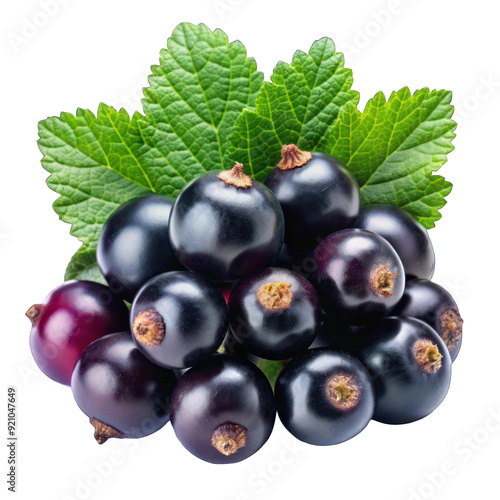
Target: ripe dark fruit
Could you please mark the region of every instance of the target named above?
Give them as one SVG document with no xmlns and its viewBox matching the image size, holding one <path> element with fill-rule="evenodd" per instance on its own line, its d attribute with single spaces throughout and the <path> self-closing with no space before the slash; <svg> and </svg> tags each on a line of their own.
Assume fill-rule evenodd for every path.
<svg viewBox="0 0 500 500">
<path fill-rule="evenodd" d="M 134 340 L 143 354 L 153 362 L 163 367 L 180 369 L 191 366 L 215 352 L 224 340 L 228 327 L 228 314 L 225 299 L 212 282 L 201 276 L 185 271 L 174 271 L 157 276 L 146 283 L 137 294 L 133 302 L 130 313 L 130 326 Z"/>
<path fill-rule="evenodd" d="M 305 351 L 314 339 L 321 324 L 321 310 L 318 296 L 313 286 L 303 277 L 289 270 L 276 268 L 269 268 L 257 272 L 242 280 L 233 288 L 228 302 L 231 331 L 246 350 L 262 358 L 277 360 L 293 357 Z"/>
<path fill-rule="evenodd" d="M 312 350 L 292 360 L 283 368 L 278 377 L 275 390 L 278 413 L 283 424 L 294 436 L 305 442 L 316 445 L 331 445 L 340 443 L 353 437 L 364 429 L 372 417 L 375 405 L 375 399 L 372 385 L 369 375 L 360 361 L 347 353 L 326 348 Z"/>
<path fill-rule="evenodd" d="M 138 438 L 146 436 L 160 429 L 169 419 L 169 398 L 178 380 L 173 371 L 159 367 L 145 358 L 135 345 L 129 332 L 111 334 L 97 340 L 87 347 L 80 357 L 75 367 L 71 381 L 71 386 L 75 400 L 82 411 L 90 418 L 90 422 L 95 429 L 95 438 L 100 445 L 110 438 Z"/>
<path fill-rule="evenodd" d="M 251 363 L 228 355 L 221 354 L 210 357 L 189 370 L 182 377 L 172 395 L 170 410 L 170 418 L 177 437 L 184 446 L 197 457 L 211 463 L 235 463 L 247 458 L 257 451 L 268 440 L 274 425 L 276 409 L 273 393 L 270 385 L 263 373 Z"/>
<path fill-rule="evenodd" d="M 33 356 L 38 366 L 47 376 L 60 383 L 69 385 L 73 369 L 78 358 L 85 348 L 93 341 L 103 336 L 118 330 L 128 329 L 128 310 L 125 304 L 111 293 L 109 288 L 96 282 L 84 281 L 68 281 L 51 292 L 42 304 L 35 304 L 28 310 L 26 314 L 32 323 L 30 338 L 30 345 Z"/>
<path fill-rule="evenodd" d="M 353 226 L 360 210 L 360 198 L 358 185 L 354 177 L 340 161 L 326 154 L 300 151 L 294 144 L 283 146 L 281 162 L 270 173 L 265 183 L 268 188 L 273 192 L 280 203 L 285 216 L 286 229 L 285 242 L 304 246 L 311 245 L 315 246 L 323 237 L 335 231 Z"/>
<path fill-rule="evenodd" d="M 168 197 L 160 195 L 150 195 L 128 200 L 112 214 L 104 225 L 101 232 L 97 248 L 97 262 L 103 274 L 114 293 L 118 294 L 127 301 L 132 302 L 134 296 L 143 284 L 156 275 L 173 270 L 178 270 L 182 268 L 175 256 L 168 235 L 168 224 L 170 213 L 174 200 Z"/>
<path fill-rule="evenodd" d="M 239 279 L 260 268 L 272 264 L 277 257 L 283 243 L 284 229 L 283 213 L 277 200 L 268 188 L 247 176 L 243 172 L 243 165 L 237 163 L 232 170 L 219 173 L 210 172 L 192 181 L 182 190 L 173 207 L 169 223 L 170 239 L 179 260 L 189 269 L 209 277 L 212 281 L 223 282 Z"/>
<path fill-rule="evenodd" d="M 453 298 L 444 288 L 437 284 L 428 280 L 421 279 L 417 280 L 412 280 L 407 282 L 403 296 L 391 314 L 398 316 L 404 316 L 417 318 L 425 322 L 433 328 L 440 336 L 448 348 L 452 361 L 455 360 L 460 350 L 462 342 L 462 328 L 463 322 L 457 305 Z"/>
<path fill-rule="evenodd" d="M 358 229 L 346 229 L 329 235 L 319 244 L 314 253 L 317 264 L 317 269 L 314 280 L 322 299 L 324 310 L 335 320 L 352 325 L 369 323 L 385 317 L 398 302 L 403 294 L 405 282 L 405 275 L 402 263 L 395 251 L 385 239 L 378 235 L 369 231 Z"/>
<path fill-rule="evenodd" d="M 355 227 L 371 231 L 378 234 L 387 240 L 396 251 L 402 261 L 407 279 L 418 278 L 430 279 L 434 273 L 435 263 L 435 257 L 432 244 L 425 228 L 414 218 L 396 207 L 384 206 L 372 206 L 361 209 Z"/>
<path fill-rule="evenodd" d="M 427 373 L 436 373 L 442 366 L 441 360 L 443 356 L 441 354 L 437 345 L 433 344 L 431 340 L 420 340 L 415 343 L 414 350 L 414 356 L 420 368 Z"/>
<path fill-rule="evenodd" d="M 413 318 L 390 317 L 363 329 L 364 343 L 357 353 L 359 358 L 368 369 L 373 381 L 376 393 L 376 405 L 374 419 L 384 423 L 395 424 L 408 423 L 423 418 L 436 409 L 446 396 L 449 387 L 451 374 L 451 359 L 445 344 L 436 332 L 428 324 Z"/>
</svg>

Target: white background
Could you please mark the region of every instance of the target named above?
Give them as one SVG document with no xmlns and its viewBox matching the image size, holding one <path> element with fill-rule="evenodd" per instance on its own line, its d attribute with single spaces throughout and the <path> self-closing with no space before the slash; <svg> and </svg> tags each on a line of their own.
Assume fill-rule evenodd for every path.
<svg viewBox="0 0 500 500">
<path fill-rule="evenodd" d="M 18 388 L 19 434 L 18 499 L 194 498 L 223 499 L 329 498 L 391 500 L 499 498 L 500 428 L 498 286 L 499 279 L 498 220 L 500 86 L 498 8 L 492 0 L 461 2 L 450 0 L 303 1 L 241 0 L 202 1 L 54 0 L 51 17 L 43 16 L 42 0 L 3 1 L 0 10 L 1 40 L 0 188 L 1 316 L 3 388 L 12 383 Z M 263 449 L 245 462 L 231 466 L 212 466 L 193 457 L 176 441 L 170 426 L 143 440 L 112 440 L 102 446 L 95 444 L 88 419 L 79 411 L 68 388 L 50 381 L 34 367 L 28 345 L 29 323 L 23 312 L 62 282 L 65 266 L 79 245 L 50 207 L 57 196 L 43 184 L 48 174 L 42 169 L 37 144 L 37 121 L 81 106 L 96 111 L 100 101 L 133 111 L 140 108 L 140 90 L 173 28 L 181 21 L 204 22 L 212 29 L 221 27 L 232 40 L 241 39 L 268 79 L 277 60 L 290 61 L 295 49 L 307 51 L 314 40 L 329 35 L 346 55 L 346 67 L 354 69 L 354 89 L 361 92 L 361 107 L 380 89 L 388 96 L 392 90 L 408 85 L 412 91 L 423 87 L 452 89 L 459 123 L 454 151 L 440 172 L 455 185 L 436 228 L 430 232 L 438 259 L 435 280 L 452 291 L 465 319 L 464 347 L 455 365 L 449 396 L 437 411 L 419 423 L 390 427 L 373 421 L 359 437 L 336 447 L 313 447 L 299 443 L 277 422 L 273 435 Z M 23 43 L 16 45 L 31 20 L 45 25 L 31 31 Z M 4 444 L 0 459 L 6 473 L 7 449 Z M 0 488 L 7 491 L 4 474 Z"/>
</svg>

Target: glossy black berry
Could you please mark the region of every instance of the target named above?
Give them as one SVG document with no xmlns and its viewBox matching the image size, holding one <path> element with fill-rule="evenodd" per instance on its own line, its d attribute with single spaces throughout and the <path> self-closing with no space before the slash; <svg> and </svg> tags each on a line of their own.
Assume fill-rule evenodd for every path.
<svg viewBox="0 0 500 500">
<path fill-rule="evenodd" d="M 225 299 L 212 282 L 202 276 L 186 271 L 175 271 L 159 275 L 147 282 L 138 292 L 132 304 L 130 312 L 130 326 L 134 340 L 143 354 L 153 362 L 163 367 L 180 369 L 192 366 L 202 359 L 214 353 L 224 340 L 228 327 L 228 314 Z"/>
<path fill-rule="evenodd" d="M 416 219 L 398 208 L 389 206 L 370 206 L 362 209 L 355 227 L 371 231 L 385 238 L 397 252 L 403 264 L 407 279 L 418 278 L 430 279 L 434 273 L 435 261 L 433 246 L 426 230 Z"/>
<path fill-rule="evenodd" d="M 109 288 L 96 282 L 71 280 L 56 288 L 50 293 L 42 304 L 35 304 L 26 313 L 32 324 L 30 335 L 30 345 L 33 356 L 38 366 L 47 376 L 60 383 L 70 385 L 72 372 L 78 358 L 86 347 L 95 340 L 108 334 L 118 331 L 128 329 L 128 310 L 124 302 L 113 294 Z"/>
<path fill-rule="evenodd" d="M 268 439 L 273 429 L 276 411 L 274 396 L 270 385 L 263 373 L 251 363 L 229 355 L 215 355 L 203 361 L 185 373 L 179 382 L 172 396 L 170 408 L 170 417 L 176 436 L 189 451 L 202 460 L 213 463 L 235 463 L 247 458 L 257 451 Z"/>
<path fill-rule="evenodd" d="M 374 412 L 375 400 L 372 384 L 366 369 L 358 359 L 344 352 L 326 348 L 312 350 L 290 361 L 281 371 L 276 382 L 275 392 L 278 414 L 284 426 L 296 437 L 302 441 L 316 445 L 331 445 L 340 443 L 353 437 L 362 431 L 370 421 Z"/>
<path fill-rule="evenodd" d="M 333 320 L 355 325 L 373 322 L 387 315 L 400 299 L 404 291 L 405 277 L 403 266 L 396 252 L 384 238 L 369 231 L 358 229 L 346 229 L 329 235 L 316 248 L 314 254 L 317 264 L 317 269 L 314 280 L 323 302 L 323 307 Z"/>
<path fill-rule="evenodd" d="M 169 421 L 169 399 L 178 380 L 173 371 L 159 367 L 147 360 L 135 345 L 129 332 L 109 334 L 97 340 L 85 349 L 78 361 L 72 375 L 71 386 L 74 397 L 81 410 L 88 416 L 95 429 L 95 438 L 100 445 L 110 438 L 140 438 L 156 432 Z"/>
<path fill-rule="evenodd" d="M 233 334 L 246 350 L 262 358 L 277 360 L 293 357 L 305 351 L 314 339 L 321 323 L 321 309 L 318 296 L 313 286 L 303 277 L 289 270 L 276 268 L 268 268 L 257 272 L 242 280 L 234 287 L 230 295 L 228 304 L 231 330 Z"/>
<path fill-rule="evenodd" d="M 282 207 L 285 216 L 286 230 L 285 239 L 287 243 L 294 243 L 302 246 L 311 245 L 315 246 L 323 237 L 335 231 L 353 226 L 359 213 L 360 205 L 360 197 L 358 185 L 354 177 L 340 161 L 328 155 L 321 153 L 300 151 L 294 144 L 283 146 L 281 162 L 270 173 L 265 184 L 275 195 Z"/>
<path fill-rule="evenodd" d="M 243 172 L 243 165 L 237 163 L 233 169 L 219 173 L 210 172 L 190 182 L 181 192 L 175 203 L 171 213 L 169 230 L 171 243 L 179 260 L 190 270 L 204 275 L 214 281 L 221 282 L 239 279 L 258 269 L 272 264 L 277 257 L 283 243 L 284 231 L 284 222 L 283 213 L 277 200 L 268 188 L 247 176 Z"/>
<path fill-rule="evenodd" d="M 367 368 L 372 378 L 376 394 L 376 405 L 374 419 L 387 424 L 402 424 L 418 420 L 428 415 L 437 408 L 446 396 L 450 384 L 451 372 L 451 359 L 443 341 L 432 328 L 422 321 L 412 318 L 389 317 L 364 329 L 363 334 L 365 343 L 357 353 L 359 358 Z"/>
<path fill-rule="evenodd" d="M 397 316 L 404 316 L 417 318 L 425 322 L 433 328 L 440 336 L 448 348 L 452 361 L 455 360 L 460 350 L 462 342 L 462 328 L 463 322 L 457 305 L 452 296 L 444 288 L 437 284 L 428 280 L 418 279 L 407 282 L 403 296 L 391 314 Z"/>
<path fill-rule="evenodd" d="M 128 200 L 112 214 L 102 228 L 97 247 L 97 262 L 112 291 L 131 303 L 134 296 L 143 284 L 156 275 L 173 270 L 178 270 L 182 268 L 175 256 L 171 246 L 168 234 L 168 224 L 170 213 L 174 200 L 168 197 L 159 195 L 150 195 Z"/>
</svg>

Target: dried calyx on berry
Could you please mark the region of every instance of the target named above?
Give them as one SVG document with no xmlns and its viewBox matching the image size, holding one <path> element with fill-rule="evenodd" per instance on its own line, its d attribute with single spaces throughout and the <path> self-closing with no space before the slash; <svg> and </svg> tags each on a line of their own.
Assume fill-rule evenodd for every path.
<svg viewBox="0 0 500 500">
<path fill-rule="evenodd" d="M 277 167 L 281 170 L 290 170 L 305 165 L 308 161 L 312 159 L 312 155 L 310 152 L 304 151 L 299 150 L 295 144 L 291 144 L 287 145 L 284 145 L 282 149 L 282 158 Z"/>
<path fill-rule="evenodd" d="M 234 167 L 230 170 L 226 170 L 219 173 L 218 178 L 220 179 L 228 185 L 234 186 L 240 188 L 248 188 L 252 186 L 253 182 L 251 177 L 247 176 L 244 172 L 244 165 L 240 163 L 236 162 Z"/>
</svg>

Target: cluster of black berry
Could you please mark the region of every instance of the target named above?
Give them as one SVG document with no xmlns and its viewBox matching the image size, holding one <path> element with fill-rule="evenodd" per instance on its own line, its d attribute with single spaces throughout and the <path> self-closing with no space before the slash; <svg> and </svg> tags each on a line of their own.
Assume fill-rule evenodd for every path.
<svg viewBox="0 0 500 500">
<path fill-rule="evenodd" d="M 87 281 L 71 281 L 54 290 L 43 303 L 32 306 L 27 314 L 32 321 L 31 348 L 39 367 L 54 380 L 71 386 L 76 402 L 92 423 L 99 444 L 110 438 L 139 438 L 159 430 L 169 419 L 180 442 L 197 457 L 212 463 L 239 462 L 256 452 L 270 437 L 277 412 L 284 426 L 298 439 L 316 445 L 338 444 L 360 433 L 371 419 L 393 424 L 412 422 L 429 414 L 442 402 L 449 388 L 452 362 L 460 350 L 463 322 L 452 296 L 430 280 L 434 271 L 434 252 L 426 230 L 413 218 L 397 208 L 380 205 L 360 209 L 360 192 L 356 181 L 342 163 L 328 155 L 301 151 L 294 145 L 283 146 L 282 159 L 263 185 L 246 175 L 238 162 L 232 170 L 205 173 L 185 186 L 176 200 L 155 194 L 133 199 L 118 208 L 104 225 L 97 249 L 97 262 L 109 286 Z M 274 390 L 258 366 L 261 359 L 278 361 L 282 366 Z"/>
</svg>

